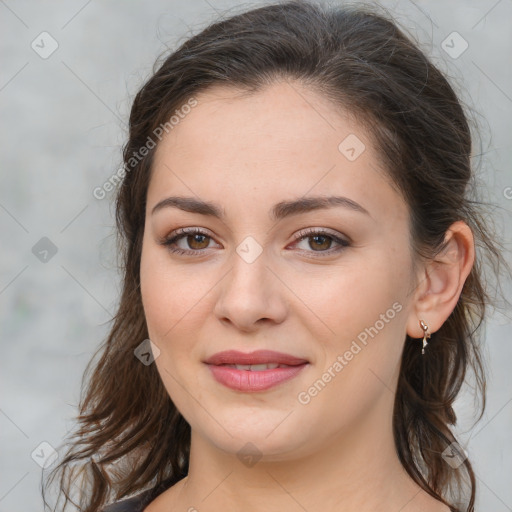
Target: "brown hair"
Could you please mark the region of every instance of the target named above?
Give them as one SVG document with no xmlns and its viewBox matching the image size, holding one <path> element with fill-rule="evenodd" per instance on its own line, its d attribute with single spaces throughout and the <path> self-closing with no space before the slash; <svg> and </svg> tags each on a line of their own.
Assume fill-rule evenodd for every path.
<svg viewBox="0 0 512 512">
<path fill-rule="evenodd" d="M 428 351 L 422 358 L 417 342 L 405 341 L 393 417 L 393 429 L 397 453 L 406 471 L 422 488 L 455 511 L 474 511 L 476 479 L 468 458 L 455 470 L 444 461 L 441 453 L 456 440 L 450 428 L 457 420 L 452 406 L 470 367 L 482 400 L 480 419 L 485 407 L 485 375 L 477 336 L 490 300 L 484 284 L 483 261 L 501 261 L 498 245 L 484 221 L 480 203 L 473 199 L 474 181 L 471 158 L 471 132 L 462 105 L 447 80 L 414 43 L 385 15 L 363 7 L 325 7 L 300 0 L 264 6 L 216 22 L 186 41 L 160 64 L 134 98 L 129 121 L 129 137 L 123 151 L 124 164 L 129 168 L 117 193 L 116 218 L 124 276 L 121 299 L 110 333 L 86 368 L 77 432 L 65 457 L 53 470 L 46 486 L 60 473 L 59 497 L 77 504 L 84 512 L 96 512 L 110 502 L 153 487 L 153 498 L 187 475 L 190 444 L 190 428 L 167 394 L 155 365 L 144 366 L 134 355 L 134 350 L 148 335 L 141 299 L 139 272 L 147 192 L 154 150 L 135 164 L 130 160 L 185 101 L 214 84 L 226 84 L 252 93 L 276 81 L 292 78 L 352 112 L 369 130 L 393 183 L 401 192 L 409 205 L 413 248 L 418 258 L 433 259 L 443 247 L 444 236 L 451 223 L 461 219 L 471 227 L 476 241 L 477 257 L 454 311 L 429 341 Z M 72 497 L 72 484 L 80 488 L 78 505 Z"/>
</svg>

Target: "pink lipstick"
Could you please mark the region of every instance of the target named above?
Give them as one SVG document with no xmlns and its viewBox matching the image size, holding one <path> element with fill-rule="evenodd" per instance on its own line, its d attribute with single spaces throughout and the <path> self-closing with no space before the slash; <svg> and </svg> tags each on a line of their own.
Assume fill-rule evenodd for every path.
<svg viewBox="0 0 512 512">
<path fill-rule="evenodd" d="M 309 363 L 307 360 L 283 353 L 266 350 L 260 350 L 250 353 L 245 353 L 233 350 L 229 350 L 215 354 L 204 362 L 208 365 L 213 376 L 218 382 L 232 389 L 245 392 L 254 392 L 267 390 L 298 375 Z"/>
</svg>

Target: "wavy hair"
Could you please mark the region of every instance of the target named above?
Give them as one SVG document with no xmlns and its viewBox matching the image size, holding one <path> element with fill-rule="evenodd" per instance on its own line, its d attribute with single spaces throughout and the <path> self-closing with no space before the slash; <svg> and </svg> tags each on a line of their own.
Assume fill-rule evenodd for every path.
<svg viewBox="0 0 512 512">
<path fill-rule="evenodd" d="M 414 254 L 420 259 L 434 259 L 443 248 L 444 235 L 451 224 L 460 219 L 469 225 L 476 240 L 476 259 L 452 314 L 430 340 L 428 355 L 420 356 L 417 341 L 405 340 L 394 407 L 393 430 L 396 451 L 405 470 L 418 485 L 455 512 L 473 512 L 477 480 L 468 458 L 456 469 L 443 461 L 442 452 L 456 440 L 451 427 L 457 423 L 453 405 L 469 369 L 473 371 L 482 414 L 485 408 L 485 367 L 481 353 L 479 332 L 491 300 L 484 276 L 486 265 L 496 270 L 503 256 L 483 212 L 484 203 L 475 200 L 475 174 L 471 160 L 472 134 L 463 106 L 445 76 L 429 60 L 410 36 L 406 35 L 388 15 L 367 7 L 318 5 L 303 0 L 267 5 L 215 21 L 155 63 L 152 74 L 134 97 L 129 120 L 129 137 L 122 151 L 126 172 L 116 196 L 116 222 L 123 277 L 121 299 L 109 333 L 87 366 L 83 379 L 77 426 L 64 458 L 51 472 L 42 493 L 58 477 L 58 502 L 64 498 L 63 511 L 69 502 L 86 512 L 98 512 L 105 504 L 152 488 L 152 498 L 187 475 L 190 445 L 190 427 L 167 394 L 155 365 L 142 365 L 132 352 L 148 335 L 140 291 L 140 265 L 147 191 L 151 173 L 154 148 L 134 163 L 133 158 L 170 116 L 193 96 L 216 84 L 229 85 L 251 93 L 283 79 L 297 81 L 352 113 L 369 132 L 390 178 L 408 203 Z"/>
</svg>

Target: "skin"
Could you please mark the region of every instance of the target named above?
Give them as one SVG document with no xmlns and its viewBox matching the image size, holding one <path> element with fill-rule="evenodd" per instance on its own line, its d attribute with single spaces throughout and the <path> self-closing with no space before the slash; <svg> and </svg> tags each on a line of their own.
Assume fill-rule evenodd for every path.
<svg viewBox="0 0 512 512">
<path fill-rule="evenodd" d="M 156 151 L 148 193 L 141 265 L 141 290 L 150 338 L 160 351 L 155 363 L 168 394 L 192 428 L 190 474 L 154 500 L 145 511 L 194 510 L 202 512 L 229 510 L 262 511 L 354 511 L 447 512 L 448 508 L 420 489 L 406 473 L 396 456 L 392 434 L 392 414 L 401 354 L 407 333 L 414 338 L 421 351 L 421 318 L 436 332 L 454 308 L 475 256 L 470 228 L 459 221 L 446 233 L 450 243 L 437 262 L 420 263 L 414 268 L 409 236 L 409 215 L 406 203 L 387 178 L 367 131 L 352 118 L 318 94 L 294 82 L 281 81 L 249 95 L 224 86 L 214 86 L 197 96 L 198 105 L 163 138 Z M 267 391 L 248 393 L 231 390 L 214 380 L 203 360 L 228 348 L 248 352 L 259 349 L 277 350 L 309 360 L 309 364 L 297 377 Z M 354 357 L 307 404 L 299 403 L 298 394 L 308 390 L 366 328 L 374 325 L 396 302 L 402 307 Z M 368 215 L 343 206 L 310 211 L 276 221 L 268 216 L 274 203 L 319 195 L 346 196 L 366 209 Z M 170 207 L 151 213 L 155 204 L 170 196 L 191 196 L 219 204 L 226 214 L 223 220 Z M 159 242 L 179 228 L 196 227 L 206 232 L 206 238 L 182 237 L 174 247 L 202 252 L 196 255 L 173 254 Z M 352 242 L 348 247 L 341 247 L 332 239 L 299 238 L 297 233 L 307 228 L 325 229 Z M 337 147 L 351 133 L 365 144 L 365 150 L 352 162 Z M 250 235 L 263 250 L 250 264 L 235 250 Z M 251 441 L 262 458 L 249 467 L 236 455 Z"/>
</svg>

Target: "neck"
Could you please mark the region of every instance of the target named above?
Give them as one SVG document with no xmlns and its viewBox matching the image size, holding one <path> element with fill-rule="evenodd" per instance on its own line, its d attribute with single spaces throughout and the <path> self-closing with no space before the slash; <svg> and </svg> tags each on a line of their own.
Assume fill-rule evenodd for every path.
<svg viewBox="0 0 512 512">
<path fill-rule="evenodd" d="M 385 393 L 371 411 L 348 431 L 338 432 L 334 438 L 323 438 L 320 445 L 310 447 L 299 455 L 296 449 L 292 454 L 269 457 L 264 455 L 253 465 L 241 462 L 236 452 L 230 453 L 220 449 L 193 430 L 191 441 L 191 452 L 188 476 L 179 483 L 179 495 L 177 500 L 184 510 L 216 511 L 223 510 L 243 510 L 247 512 L 279 512 L 285 509 L 330 512 L 342 510 L 346 512 L 369 510 L 376 512 L 403 510 L 413 510 L 410 503 L 433 503 L 434 499 L 427 495 L 406 473 L 396 454 L 392 431 L 392 393 Z M 431 508 L 427 510 L 448 510 L 444 508 Z"/>
</svg>

